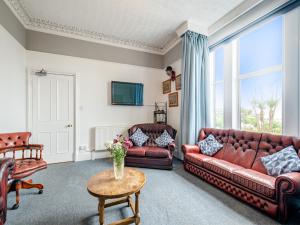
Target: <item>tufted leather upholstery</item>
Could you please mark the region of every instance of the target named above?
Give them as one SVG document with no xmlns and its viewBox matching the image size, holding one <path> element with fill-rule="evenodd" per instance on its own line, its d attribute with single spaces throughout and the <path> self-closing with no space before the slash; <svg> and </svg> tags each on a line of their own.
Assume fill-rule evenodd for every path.
<svg viewBox="0 0 300 225">
<path fill-rule="evenodd" d="M 4 133 L 0 134 L 0 155 L 4 158 L 8 155 L 12 157 L 15 161 L 15 166 L 12 174 L 10 178 L 12 183 L 10 191 L 16 191 L 16 203 L 13 207 L 15 210 L 19 205 L 20 198 L 19 193 L 20 189 L 24 187 L 29 188 L 38 188 L 42 194 L 43 184 L 32 184 L 32 182 L 23 181 L 22 179 L 31 175 L 40 170 L 47 168 L 47 164 L 42 157 L 43 145 L 37 144 L 29 144 L 29 139 L 31 136 L 31 132 L 18 132 L 16 133 Z"/>
<path fill-rule="evenodd" d="M 21 147 L 25 145 L 28 145 L 31 134 L 30 132 L 20 132 L 16 133 L 4 133 L 0 135 L 0 148 L 13 147 Z"/>
<path fill-rule="evenodd" d="M 263 166 L 260 159 L 263 156 L 273 154 L 288 146 L 293 145 L 300 157 L 300 138 L 286 136 L 234 130 L 225 130 L 209 128 L 204 128 L 199 133 L 199 140 L 205 139 L 209 134 L 213 134 L 218 141 L 222 143 L 224 147 L 217 153 L 211 157 L 201 154 L 201 149 L 196 145 L 182 145 L 182 150 L 184 154 L 184 166 L 186 170 L 213 184 L 238 198 L 283 221 L 287 220 L 288 214 L 288 207 L 287 198 L 291 196 L 300 194 L 300 173 L 295 172 L 286 174 L 276 177 L 269 176 Z"/>
<path fill-rule="evenodd" d="M 159 137 L 164 131 L 164 130 L 168 130 L 167 131 L 172 138 L 175 139 L 177 131 L 170 126 L 169 125 L 159 124 L 150 123 L 146 124 L 139 124 L 135 125 L 128 130 L 129 136 L 131 136 L 139 127 L 149 138 L 145 144 L 143 145 L 148 146 L 157 146 L 155 142 L 155 139 Z"/>
<path fill-rule="evenodd" d="M 248 132 L 235 130 L 229 130 L 228 135 L 228 142 L 226 146 L 225 145 L 224 153 L 222 159 L 229 162 L 242 166 L 246 168 L 251 168 L 253 162 L 255 158 L 259 142 L 261 138 L 261 134 L 252 132 Z"/>
<path fill-rule="evenodd" d="M 174 142 L 169 144 L 166 148 L 161 148 L 156 145 L 155 140 L 158 137 L 166 130 L 175 141 L 176 133 L 177 131 L 168 125 L 160 124 L 148 123 L 143 124 L 139 124 L 135 125 L 128 130 L 128 133 L 130 137 L 139 127 L 149 138 L 145 144 L 141 147 L 134 146 L 128 150 L 125 160 L 125 164 L 128 166 L 133 166 L 154 168 L 167 169 L 172 169 L 172 165 L 173 153 L 176 147 Z"/>
</svg>

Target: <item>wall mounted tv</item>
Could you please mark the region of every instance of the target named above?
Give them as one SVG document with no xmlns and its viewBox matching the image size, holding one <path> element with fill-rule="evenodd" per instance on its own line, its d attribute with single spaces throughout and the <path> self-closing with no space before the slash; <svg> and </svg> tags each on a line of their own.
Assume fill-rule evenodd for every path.
<svg viewBox="0 0 300 225">
<path fill-rule="evenodd" d="M 133 83 L 116 81 L 112 81 L 111 84 L 111 99 L 112 105 L 125 105 L 142 106 L 143 104 L 143 88 L 145 86 L 141 83 Z"/>
</svg>

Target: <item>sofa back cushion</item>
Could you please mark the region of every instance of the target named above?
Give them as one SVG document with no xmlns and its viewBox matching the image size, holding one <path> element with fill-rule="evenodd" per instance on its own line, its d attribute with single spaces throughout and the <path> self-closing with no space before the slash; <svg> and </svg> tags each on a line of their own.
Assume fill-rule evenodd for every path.
<svg viewBox="0 0 300 225">
<path fill-rule="evenodd" d="M 211 133 L 214 136 L 217 141 L 221 144 L 223 144 L 223 148 L 219 150 L 216 154 L 213 155 L 213 157 L 220 159 L 223 157 L 224 148 L 228 140 L 228 130 L 219 129 L 211 128 L 204 128 L 200 130 L 198 141 L 201 141 L 208 137 Z"/>
<path fill-rule="evenodd" d="M 228 142 L 225 147 L 224 149 L 224 153 L 222 159 L 224 160 L 246 168 L 251 168 L 252 165 L 255 159 L 258 147 L 261 137 L 261 133 L 252 132 L 235 130 L 230 129 L 228 133 Z"/>
<path fill-rule="evenodd" d="M 255 159 L 255 160 L 252 166 L 252 169 L 262 173 L 267 174 L 267 172 L 261 161 L 261 157 L 274 154 L 275 153 L 291 145 L 293 145 L 299 156 L 300 143 L 300 139 L 295 138 L 290 136 L 277 135 L 264 133 L 262 136 Z"/>
<path fill-rule="evenodd" d="M 26 145 L 28 145 L 31 134 L 30 132 L 20 132 L 16 133 L 4 133 L 0 134 L 0 148 L 11 147 L 20 147 Z"/>
<path fill-rule="evenodd" d="M 138 124 L 131 127 L 128 131 L 129 136 L 130 136 L 139 128 L 141 129 L 143 133 L 147 135 L 149 138 L 144 145 L 145 146 L 157 146 L 156 142 L 155 144 L 155 139 L 159 137 L 164 131 L 165 130 L 168 132 L 171 137 L 175 140 L 176 134 L 177 131 L 175 129 L 168 125 L 151 123 L 147 123 L 143 124 Z"/>
</svg>

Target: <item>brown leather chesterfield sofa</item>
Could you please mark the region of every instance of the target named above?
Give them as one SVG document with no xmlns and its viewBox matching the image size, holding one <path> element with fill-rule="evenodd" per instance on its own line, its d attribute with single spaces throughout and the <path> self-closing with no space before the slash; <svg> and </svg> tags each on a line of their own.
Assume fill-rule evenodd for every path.
<svg viewBox="0 0 300 225">
<path fill-rule="evenodd" d="M 9 178 L 12 174 L 14 166 L 14 162 L 12 158 L 2 158 L 4 159 L 0 159 L 0 179 L 1 183 L 0 188 L 0 225 L 1 225 L 5 224 L 6 220 L 7 210 L 7 200 L 8 184 L 8 180 Z"/>
<path fill-rule="evenodd" d="M 288 214 L 288 200 L 291 196 L 296 197 L 300 192 L 300 173 L 296 172 L 289 173 L 274 177 L 268 175 L 260 159 L 261 157 L 275 153 L 288 146 L 293 145 L 300 156 L 300 139 L 294 137 L 261 133 L 232 130 L 227 130 L 208 128 L 200 130 L 199 137 L 199 141 L 205 139 L 209 134 L 213 134 L 218 141 L 223 144 L 223 148 L 211 157 L 201 154 L 201 151 L 197 145 L 183 145 L 182 149 L 184 153 L 184 168 L 188 171 L 198 176 L 208 182 L 229 193 L 235 197 L 253 206 L 282 221 L 286 221 Z"/>
<path fill-rule="evenodd" d="M 165 148 L 158 147 L 155 142 L 155 139 L 158 137 L 166 130 L 173 139 L 175 139 L 177 131 L 168 125 L 147 123 L 145 124 L 139 124 L 135 125 L 128 130 L 129 138 L 139 127 L 149 138 L 147 141 L 142 147 L 134 146 L 128 149 L 127 154 L 125 158 L 125 163 L 127 166 L 142 167 L 154 168 L 161 169 L 172 169 L 173 167 L 172 163 L 173 159 L 173 153 L 175 149 L 175 144 L 174 142 L 170 144 Z"/>
</svg>

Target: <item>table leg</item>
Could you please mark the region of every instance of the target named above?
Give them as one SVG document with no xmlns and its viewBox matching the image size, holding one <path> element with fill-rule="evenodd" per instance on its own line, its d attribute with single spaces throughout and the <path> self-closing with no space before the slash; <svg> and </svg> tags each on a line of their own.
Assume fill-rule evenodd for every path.
<svg viewBox="0 0 300 225">
<path fill-rule="evenodd" d="M 134 214 L 135 218 L 135 224 L 138 225 L 140 223 L 140 219 L 139 206 L 139 199 L 140 191 L 139 191 L 135 193 L 135 216 Z"/>
<path fill-rule="evenodd" d="M 99 221 L 100 225 L 103 225 L 104 223 L 104 213 L 105 199 L 101 198 L 99 198 L 98 210 L 99 212 Z"/>
</svg>

